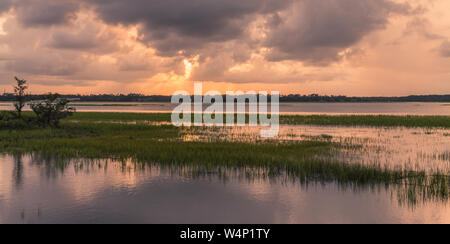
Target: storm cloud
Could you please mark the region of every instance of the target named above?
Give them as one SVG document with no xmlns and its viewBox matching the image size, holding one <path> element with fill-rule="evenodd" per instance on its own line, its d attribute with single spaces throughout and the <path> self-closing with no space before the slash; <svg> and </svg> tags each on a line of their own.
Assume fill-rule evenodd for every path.
<svg viewBox="0 0 450 244">
<path fill-rule="evenodd" d="M 197 49 L 211 42 L 223 42 L 240 38 L 250 22 L 253 21 L 256 14 L 264 14 L 271 13 L 286 8 L 292 0 L 247 0 L 243 1 L 235 0 L 167 0 L 163 1 L 157 0 L 131 0 L 127 1 L 117 0 L 84 0 L 93 5 L 104 21 L 113 24 L 120 24 L 127 25 L 142 24 L 141 33 L 144 35 L 142 40 L 156 47 L 161 55 L 175 55 L 180 51 L 187 51 L 190 49 Z"/>
<path fill-rule="evenodd" d="M 27 27 L 42 27 L 54 25 L 58 25 L 67 24 L 71 20 L 75 18 L 75 14 L 79 9 L 80 5 L 79 1 L 73 0 L 14 0 L 13 3 L 14 8 L 16 11 L 19 19 L 22 24 Z"/>
<path fill-rule="evenodd" d="M 48 42 L 48 47 L 56 49 L 66 50 L 81 51 L 87 51 L 91 53 L 96 53 L 103 54 L 110 53 L 116 51 L 120 49 L 118 42 L 119 38 L 117 33 L 113 31 L 107 29 L 105 30 L 94 24 L 89 24 L 80 29 L 60 29 L 53 31 Z"/>
<path fill-rule="evenodd" d="M 365 36 L 373 31 L 385 28 L 392 14 L 408 14 L 411 10 L 410 5 L 394 3 L 390 0 L 247 0 L 164 0 L 84 0 L 80 1 L 70 0 L 15 0 L 14 5 L 21 23 L 26 26 L 31 27 L 65 24 L 71 20 L 82 5 L 95 11 L 102 20 L 111 25 L 139 26 L 139 40 L 155 49 L 160 56 L 208 56 L 205 52 L 209 43 L 222 43 L 230 41 L 249 41 L 248 33 L 251 25 L 259 17 L 263 17 L 265 24 L 258 32 L 264 33 L 265 38 L 259 40 L 258 48 L 266 47 L 271 49 L 266 58 L 271 61 L 297 60 L 312 64 L 325 64 L 339 60 L 339 53 L 358 42 Z M 90 48 L 96 46 L 96 40 L 78 36 L 54 34 L 53 46 L 57 48 Z"/>
<path fill-rule="evenodd" d="M 403 4 L 397 4 L 387 0 L 302 0 L 296 2 L 291 8 L 280 16 L 278 21 L 272 24 L 271 30 L 265 44 L 273 49 L 268 58 L 273 61 L 287 60 L 299 60 L 312 63 L 327 63 L 339 60 L 339 53 L 349 47 L 355 44 L 368 34 L 376 30 L 385 28 L 388 22 L 389 17 L 393 14 L 407 14 L 411 11 L 409 5 Z"/>
<path fill-rule="evenodd" d="M 439 73 L 447 70 L 450 54 L 450 34 L 448 27 L 450 16 L 446 10 L 450 5 L 446 0 L 281 0 L 0 0 L 0 85 L 16 75 L 24 74 L 47 85 L 88 84 L 92 81 L 100 81 L 112 91 L 118 91 L 128 84 L 131 91 L 138 85 L 142 89 L 165 89 L 169 91 L 193 80 L 216 83 L 272 85 L 310 83 L 323 89 L 332 89 L 322 83 L 338 85 L 349 84 L 356 86 L 362 80 L 379 82 L 380 69 L 387 70 L 385 79 L 391 83 L 404 79 L 405 83 L 415 78 L 418 84 L 430 74 L 437 81 L 447 81 L 447 73 Z M 410 73 L 411 67 L 424 73 L 408 79 L 401 74 Z M 425 59 L 429 60 L 430 67 L 419 69 Z M 286 85 L 286 89 L 291 93 L 291 88 Z M 444 67 L 434 70 L 436 65 Z"/>
<path fill-rule="evenodd" d="M 4 12 L 9 10 L 11 6 L 11 1 L 9 0 L 3 0 L 1 1 L 0 2 L 0 14 L 2 14 Z"/>
<path fill-rule="evenodd" d="M 142 40 L 157 49 L 159 54 L 165 56 L 173 56 L 183 53 L 187 56 L 200 53 L 208 43 L 220 43 L 233 40 L 245 40 L 243 36 L 251 23 L 259 16 L 263 16 L 266 21 L 266 26 L 258 31 L 265 32 L 267 38 L 260 41 L 260 46 L 272 49 L 267 58 L 272 61 L 291 60 L 298 60 L 313 64 L 329 63 L 340 60 L 339 53 L 359 41 L 365 36 L 373 31 L 385 28 L 389 21 L 390 16 L 396 14 L 404 15 L 410 13 L 412 8 L 407 4 L 399 4 L 389 0 L 250 0 L 243 1 L 233 0 L 168 0 L 164 1 L 156 0 L 132 0 L 128 1 L 116 0 L 84 0 L 94 7 L 104 21 L 113 24 L 121 24 L 126 25 L 141 24 Z"/>
</svg>

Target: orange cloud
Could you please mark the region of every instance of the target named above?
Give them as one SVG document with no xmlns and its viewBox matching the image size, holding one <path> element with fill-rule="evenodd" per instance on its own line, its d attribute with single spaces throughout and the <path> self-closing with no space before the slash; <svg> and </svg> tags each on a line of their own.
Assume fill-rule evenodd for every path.
<svg viewBox="0 0 450 244">
<path fill-rule="evenodd" d="M 30 80 L 32 92 L 38 93 L 52 91 L 63 93 L 126 93 L 133 92 L 168 95 L 179 89 L 192 90 L 193 81 L 204 81 L 204 88 L 224 92 L 228 90 L 279 90 L 282 94 L 297 93 L 306 94 L 313 93 L 367 96 L 450 93 L 450 47 L 450 25 L 449 2 L 444 0 L 429 1 L 425 0 L 408 1 L 398 0 L 328 0 L 324 1 L 302 0 L 264 1 L 266 5 L 243 3 L 239 1 L 209 0 L 205 9 L 213 12 L 222 8 L 219 17 L 195 8 L 180 9 L 168 1 L 165 14 L 145 18 L 148 9 L 153 9 L 154 1 L 148 1 L 143 6 L 128 4 L 127 11 L 115 12 L 107 2 L 93 0 L 73 1 L 35 0 L 41 4 L 63 10 L 62 15 L 42 15 L 22 16 L 29 7 L 24 7 L 28 0 L 21 0 L 1 6 L 0 21 L 0 89 L 11 90 L 12 78 L 17 75 Z"/>
</svg>

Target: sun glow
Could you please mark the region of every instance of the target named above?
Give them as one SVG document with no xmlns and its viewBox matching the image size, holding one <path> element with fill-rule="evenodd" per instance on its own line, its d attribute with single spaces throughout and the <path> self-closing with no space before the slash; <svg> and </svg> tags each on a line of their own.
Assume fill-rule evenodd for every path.
<svg viewBox="0 0 450 244">
<path fill-rule="evenodd" d="M 193 65 L 189 60 L 185 59 L 184 58 L 185 72 L 185 79 L 187 79 L 191 76 L 192 72 Z"/>
<path fill-rule="evenodd" d="M 3 27 L 5 22 L 6 22 L 6 18 L 2 17 L 0 17 L 0 35 L 6 35 L 7 33 L 5 32 Z"/>
</svg>

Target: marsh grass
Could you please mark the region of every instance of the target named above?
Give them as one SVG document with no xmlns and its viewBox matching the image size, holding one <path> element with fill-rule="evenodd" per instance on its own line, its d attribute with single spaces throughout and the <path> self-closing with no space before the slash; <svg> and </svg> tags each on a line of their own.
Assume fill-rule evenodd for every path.
<svg viewBox="0 0 450 244">
<path fill-rule="evenodd" d="M 388 127 L 433 128 L 437 127 L 442 128 L 450 128 L 450 116 L 401 116 L 379 115 L 338 115 L 334 116 L 326 115 L 312 115 L 308 116 L 304 115 L 280 115 L 280 123 L 290 125 L 312 125 L 335 126 L 359 126 L 382 127 Z M 167 113 L 128 113 L 106 112 L 79 112 L 65 121 L 103 121 L 101 122 L 110 121 L 122 122 L 141 121 L 164 122 L 171 122 L 171 114 Z M 31 116 L 31 112 L 25 112 L 23 113 Z"/>
<path fill-rule="evenodd" d="M 121 113 L 107 112 L 103 113 L 93 112 L 78 112 L 67 121 L 71 121 L 111 121 L 121 121 L 125 122 L 136 121 L 141 121 L 164 122 L 171 122 L 171 114 L 155 113 L 151 113 L 147 114 L 141 113 Z"/>
<path fill-rule="evenodd" d="M 295 115 L 291 116 L 283 115 L 280 118 L 280 124 L 301 125 L 307 125 L 352 126 L 392 127 L 417 127 L 430 128 L 435 127 L 446 128 L 450 128 L 450 116 L 403 116 L 373 115 L 341 115 L 337 116 L 319 115 L 304 116 L 300 115 Z M 72 120 L 105 121 L 148 121 L 171 122 L 171 115 L 158 113 L 157 114 L 121 113 L 78 113 L 70 119 Z"/>
<path fill-rule="evenodd" d="M 140 164 L 156 164 L 176 169 L 188 169 L 198 176 L 218 173 L 230 170 L 242 170 L 250 176 L 258 171 L 262 177 L 272 178 L 286 175 L 302 184 L 337 182 L 340 186 L 353 188 L 381 186 L 398 188 L 399 195 L 411 203 L 432 200 L 448 201 L 449 197 L 448 172 L 436 172 L 428 175 L 424 172 L 400 168 L 393 169 L 374 165 L 350 164 L 339 162 L 333 158 L 335 150 L 345 149 L 347 145 L 333 142 L 325 135 L 300 142 L 281 143 L 274 141 L 252 143 L 223 141 L 217 142 L 201 142 L 195 141 L 187 142 L 180 139 L 186 128 L 179 128 L 168 125 L 157 126 L 144 123 L 120 123 L 96 122 L 92 118 L 104 120 L 108 118 L 116 120 L 122 118 L 133 120 L 142 115 L 134 114 L 96 114 L 78 114 L 76 123 L 66 120 L 59 129 L 0 130 L 0 152 L 18 155 L 33 154 L 62 161 L 74 159 L 110 159 L 125 162 L 131 160 Z M 163 115 L 150 115 L 157 120 L 164 119 Z M 195 134 L 196 129 L 188 128 Z"/>
<path fill-rule="evenodd" d="M 390 127 L 417 127 L 430 128 L 435 127 L 446 128 L 450 128 L 450 116 L 399 116 L 377 115 L 348 115 L 338 116 L 316 115 L 311 116 L 281 116 L 280 121 L 281 124 L 300 124 L 323 125 L 352 126 Z"/>
<path fill-rule="evenodd" d="M 76 104 L 71 104 L 71 106 L 82 107 L 131 107 L 142 106 L 139 104 L 92 104 L 74 103 Z"/>
</svg>

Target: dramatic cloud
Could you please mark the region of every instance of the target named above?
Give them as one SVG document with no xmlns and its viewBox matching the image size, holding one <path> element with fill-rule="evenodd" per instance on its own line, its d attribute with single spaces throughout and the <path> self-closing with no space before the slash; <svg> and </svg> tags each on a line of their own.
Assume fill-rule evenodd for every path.
<svg viewBox="0 0 450 244">
<path fill-rule="evenodd" d="M 116 51 L 120 49 L 118 41 L 120 40 L 120 34 L 112 30 L 104 29 L 98 25 L 92 24 L 90 25 L 86 25 L 79 29 L 60 29 L 56 30 L 52 33 L 48 42 L 48 47 L 56 49 L 79 51 L 88 51 L 91 53 L 110 53 Z"/>
<path fill-rule="evenodd" d="M 249 36 L 250 26 L 262 15 L 265 22 L 258 31 L 264 34 L 266 38 L 260 40 L 260 48 L 264 46 L 272 49 L 267 58 L 272 61 L 297 60 L 316 65 L 338 61 L 341 57 L 339 53 L 358 42 L 366 35 L 376 30 L 384 29 L 389 21 L 389 17 L 395 14 L 405 15 L 411 13 L 411 7 L 407 4 L 401 4 L 388 0 L 248 0 L 244 1 L 232 0 L 168 0 L 164 1 L 154 0 L 133 0 L 129 1 L 115 0 L 84 0 L 94 6 L 102 19 L 111 24 L 136 25 L 141 24 L 140 32 L 142 40 L 156 49 L 159 55 L 168 56 L 175 56 L 180 55 L 189 56 L 196 55 L 205 56 L 205 47 L 211 43 L 222 43 L 235 40 L 241 42 L 250 40 Z"/>
<path fill-rule="evenodd" d="M 85 0 L 93 5 L 103 19 L 109 23 L 129 25 L 142 24 L 142 28 L 143 40 L 157 48 L 161 55 L 176 55 L 180 51 L 188 51 L 191 49 L 197 49 L 211 42 L 222 42 L 240 38 L 250 22 L 254 19 L 254 15 L 259 14 L 271 13 L 287 7 L 291 0 L 247 0 L 243 1 L 237 0 L 167 0 L 163 1 L 157 0 L 112 0 L 108 1 L 102 0 Z"/>
<path fill-rule="evenodd" d="M 391 94 L 422 93 L 422 89 L 438 93 L 450 90 L 450 76 L 448 69 L 450 62 L 450 27 L 449 1 L 442 0 L 226 0 L 0 0 L 0 88 L 9 89 L 12 77 L 18 75 L 33 81 L 33 88 L 43 92 L 51 89 L 71 93 L 75 90 L 84 93 L 107 92 L 133 92 L 170 94 L 175 90 L 191 88 L 193 81 L 203 81 L 205 85 L 223 92 L 227 87 L 247 89 L 282 89 L 281 93 L 316 93 L 362 95 L 374 93 L 386 95 L 383 89 L 389 84 Z"/>
<path fill-rule="evenodd" d="M 9 10 L 11 6 L 11 1 L 9 0 L 3 0 L 1 1 L 0 2 L 0 14 L 1 14 L 5 11 Z"/>
<path fill-rule="evenodd" d="M 269 56 L 270 60 L 276 61 L 289 59 L 294 60 L 299 60 L 314 63 L 327 63 L 338 60 L 340 52 L 360 41 L 364 36 L 376 30 L 385 28 L 389 20 L 390 14 L 408 14 L 411 8 L 407 5 L 394 3 L 388 0 L 302 0 L 296 2 L 290 9 L 280 14 L 273 22 L 266 45 L 273 49 Z"/>
<path fill-rule="evenodd" d="M 7 35 L 0 36 L 0 51 L 0 56 L 6 59 L 0 65 L 6 70 L 15 74 L 45 75 L 48 76 L 68 76 L 74 74 L 80 70 L 83 66 L 88 64 L 79 53 L 60 52 L 56 50 L 46 48 L 45 44 L 52 32 L 43 32 L 40 30 L 26 30 L 21 29 L 21 24 L 15 19 L 11 19 L 5 23 L 5 31 Z"/>
<path fill-rule="evenodd" d="M 79 1 L 75 0 L 14 0 L 13 5 L 17 12 L 18 17 L 22 24 L 28 27 L 38 27 L 55 25 L 66 24 L 71 20 L 75 18 L 75 14 L 79 8 Z"/>
<path fill-rule="evenodd" d="M 139 38 L 154 49 L 162 56 L 174 56 L 183 55 L 187 57 L 197 55 L 205 56 L 205 47 L 211 43 L 222 43 L 230 41 L 248 41 L 251 24 L 260 16 L 264 16 L 266 24 L 260 27 L 259 32 L 264 32 L 267 38 L 259 41 L 272 50 L 267 59 L 274 61 L 287 60 L 298 60 L 315 64 L 326 63 L 339 60 L 339 53 L 373 31 L 384 28 L 391 14 L 407 14 L 410 10 L 409 5 L 395 3 L 389 0 L 248 0 L 244 1 L 232 0 L 128 0 L 84 0 L 87 6 L 91 6 L 105 22 L 115 25 L 120 24 L 127 26 L 139 25 Z M 15 0 L 14 5 L 21 23 L 30 27 L 63 24 L 75 19 L 75 13 L 80 9 L 80 1 L 70 0 Z M 97 45 L 96 41 L 85 36 L 61 34 L 56 33 L 52 45 L 57 48 L 92 48 Z"/>
<path fill-rule="evenodd" d="M 77 15 L 70 25 L 58 25 L 47 28 L 30 28 L 23 26 L 20 19 L 10 16 L 4 24 L 5 35 L 0 34 L 0 84 L 10 84 L 13 77 L 17 75 L 28 79 L 34 83 L 33 88 L 36 84 L 53 87 L 72 86 L 92 88 L 98 86 L 106 90 L 114 86 L 110 83 L 119 83 L 116 85 L 123 88 L 123 83 L 132 84 L 152 77 L 160 73 L 166 73 L 184 76 L 184 70 L 183 59 L 175 58 L 166 59 L 155 55 L 153 50 L 146 47 L 141 43 L 137 41 L 135 35 L 131 34 L 132 30 L 114 26 L 107 25 L 98 20 L 93 13 L 85 12 Z M 106 88 L 103 82 L 110 82 Z"/>
</svg>

